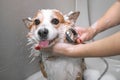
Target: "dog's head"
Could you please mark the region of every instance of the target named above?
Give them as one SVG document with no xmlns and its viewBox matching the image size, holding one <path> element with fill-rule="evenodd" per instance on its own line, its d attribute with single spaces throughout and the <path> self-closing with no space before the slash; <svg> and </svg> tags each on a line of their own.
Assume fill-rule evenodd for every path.
<svg viewBox="0 0 120 80">
<path fill-rule="evenodd" d="M 44 48 L 49 47 L 55 43 L 57 39 L 62 39 L 64 42 L 65 36 L 65 34 L 64 34 L 66 30 L 73 26 L 74 26 L 74 24 L 79 15 L 79 12 L 70 12 L 69 14 L 65 15 L 63 15 L 60 11 L 52 9 L 42 9 L 44 10 L 39 10 L 33 18 L 30 18 L 30 17 L 23 20 L 25 23 L 28 29 L 29 29 L 28 38 L 30 42 L 31 43 L 38 44 L 42 47 Z"/>
</svg>

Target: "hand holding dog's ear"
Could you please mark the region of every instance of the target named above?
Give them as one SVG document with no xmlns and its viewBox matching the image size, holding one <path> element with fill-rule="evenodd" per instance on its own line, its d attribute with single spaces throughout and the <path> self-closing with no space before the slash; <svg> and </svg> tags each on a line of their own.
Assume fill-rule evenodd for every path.
<svg viewBox="0 0 120 80">
<path fill-rule="evenodd" d="M 77 32 L 79 36 L 80 40 L 84 41 L 82 42 L 87 41 L 93 39 L 93 37 L 97 34 L 95 30 L 94 29 L 90 27 L 86 28 L 80 27 L 74 27 Z"/>
</svg>

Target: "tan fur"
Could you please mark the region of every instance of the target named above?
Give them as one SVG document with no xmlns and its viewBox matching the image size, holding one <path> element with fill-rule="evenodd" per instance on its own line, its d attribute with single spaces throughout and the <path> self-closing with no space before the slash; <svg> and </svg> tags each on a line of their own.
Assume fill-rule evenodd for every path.
<svg viewBox="0 0 120 80">
<path fill-rule="evenodd" d="M 33 18 L 32 22 L 33 20 L 33 22 L 31 26 L 29 28 L 31 32 L 32 29 L 36 29 L 37 27 L 36 25 L 35 27 L 34 21 L 35 19 L 39 19 L 40 21 L 41 24 L 44 18 L 40 10 L 38 10 L 38 11 Z M 39 18 L 38 17 L 39 15 Z"/>
<path fill-rule="evenodd" d="M 53 11 L 55 18 L 59 19 L 60 23 L 64 23 L 65 21 L 63 15 L 59 12 L 57 11 Z"/>
</svg>

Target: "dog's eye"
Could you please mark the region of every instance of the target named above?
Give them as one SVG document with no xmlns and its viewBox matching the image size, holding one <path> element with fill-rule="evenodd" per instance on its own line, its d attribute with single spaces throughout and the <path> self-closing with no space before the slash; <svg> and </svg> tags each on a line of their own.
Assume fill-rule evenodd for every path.
<svg viewBox="0 0 120 80">
<path fill-rule="evenodd" d="M 51 23 L 57 25 L 59 22 L 59 20 L 55 18 L 51 20 Z"/>
<path fill-rule="evenodd" d="M 39 19 L 35 19 L 34 21 L 35 25 L 39 25 L 40 24 L 40 20 Z"/>
</svg>

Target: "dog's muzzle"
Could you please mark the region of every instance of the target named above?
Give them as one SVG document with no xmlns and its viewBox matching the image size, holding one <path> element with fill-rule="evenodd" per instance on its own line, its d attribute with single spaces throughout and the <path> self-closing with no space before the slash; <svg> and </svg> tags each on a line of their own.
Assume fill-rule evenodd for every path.
<svg viewBox="0 0 120 80">
<path fill-rule="evenodd" d="M 38 46 L 42 48 L 46 48 L 52 46 L 53 44 L 54 43 L 55 43 L 58 38 L 59 35 L 57 33 L 57 36 L 51 40 L 48 39 L 49 30 L 45 28 L 41 28 L 43 29 L 39 29 L 37 33 L 39 38 L 39 42 Z"/>
<path fill-rule="evenodd" d="M 56 44 L 56 42 L 58 38 L 58 34 L 54 39 L 50 40 L 45 39 L 47 40 L 43 40 L 39 41 L 39 46 L 43 48 L 46 48 L 52 46 L 55 42 Z"/>
</svg>

